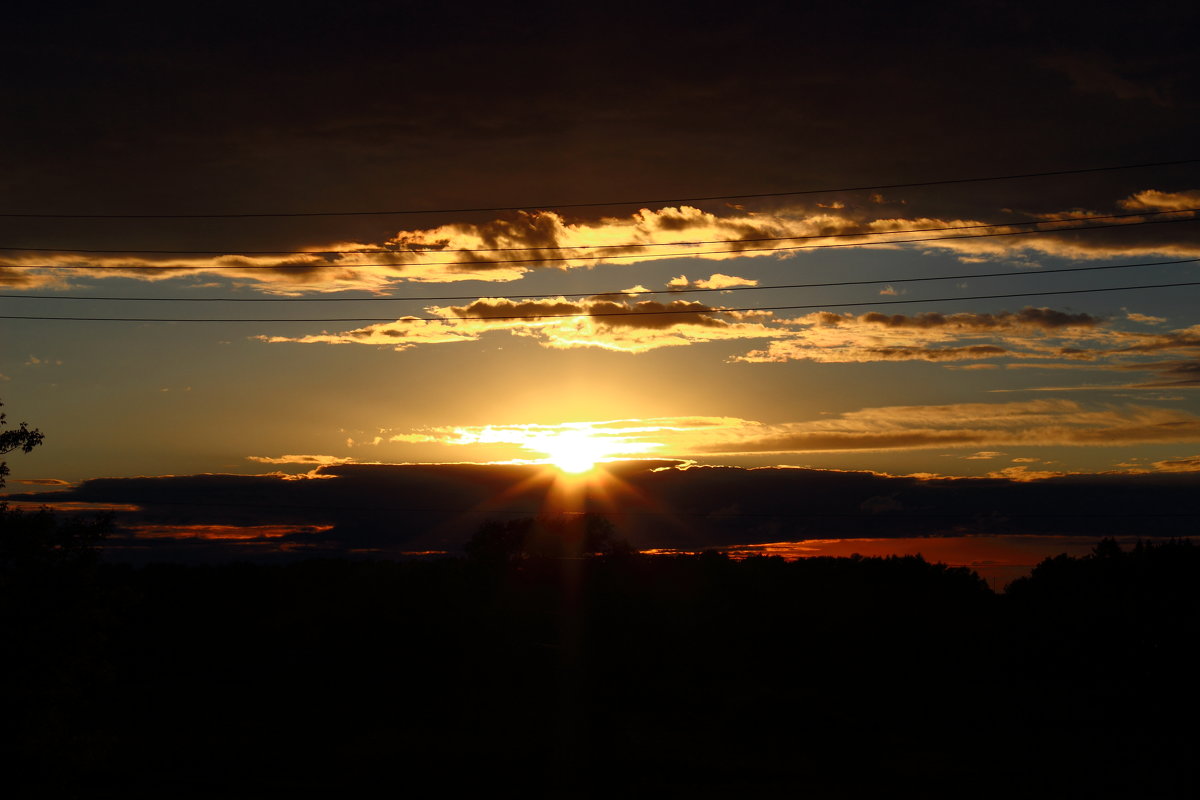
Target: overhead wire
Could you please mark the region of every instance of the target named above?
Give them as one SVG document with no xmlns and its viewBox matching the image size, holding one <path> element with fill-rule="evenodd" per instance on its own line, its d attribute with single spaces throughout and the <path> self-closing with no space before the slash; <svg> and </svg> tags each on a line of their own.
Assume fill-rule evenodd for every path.
<svg viewBox="0 0 1200 800">
<path fill-rule="evenodd" d="M 679 247 L 718 244 L 736 244 L 892 235 L 904 233 L 920 233 L 1002 227 L 1050 225 L 1071 225 L 1084 222 L 1200 212 L 1200 206 L 1156 211 L 1142 211 L 1104 215 L 1085 215 L 1059 219 L 1019 220 L 921 228 L 792 235 L 788 236 L 665 242 L 634 242 L 615 244 L 591 244 L 489 248 L 457 248 L 398 249 L 372 248 L 312 250 L 250 250 L 230 248 L 213 250 L 110 248 L 91 248 L 0 245 L 0 251 L 100 254 L 175 255 L 307 255 L 325 257 L 347 255 L 418 255 L 452 253 L 482 253 L 620 249 L 655 247 Z M 541 259 L 493 260 L 485 262 L 424 262 L 428 264 L 516 263 L 533 261 L 588 260 L 582 256 L 561 256 Z M 1089 226 L 1077 226 L 1025 233 L 1085 229 Z M 791 248 L 756 248 L 747 251 L 782 249 Z M 618 258 L 623 256 L 598 256 L 598 258 Z M 685 252 L 666 256 L 696 254 Z M 1130 225 L 1143 223 L 1124 223 Z"/>
<path fill-rule="evenodd" d="M 0 319 L 39 321 L 138 322 L 247 323 L 274 323 L 287 322 L 310 323 L 396 323 L 421 322 L 458 323 L 472 321 L 506 321 L 575 318 L 639 317 L 652 316 L 823 309 L 922 303 L 949 302 L 1083 294 L 1200 286 L 1200 281 L 1144 285 L 982 295 L 969 295 L 932 298 L 901 299 L 838 303 L 832 302 L 814 304 L 737 308 L 712 308 L 708 307 L 655 311 L 590 312 L 583 311 L 570 313 L 452 317 L 430 317 L 408 316 L 398 319 L 390 317 L 298 318 L 163 318 L 141 317 L 54 317 L 27 315 L 0 315 Z"/>
<path fill-rule="evenodd" d="M 27 219 L 219 219 L 264 218 L 343 217 L 493 212 L 541 209 L 590 208 L 676 202 L 706 202 L 728 200 L 753 199 L 938 186 L 1084 174 L 1191 164 L 1200 162 L 1198 158 L 1072 169 L 871 185 L 701 196 L 677 196 L 662 198 L 575 202 L 531 203 L 522 205 L 446 208 L 417 208 L 357 211 L 281 212 L 251 212 L 151 214 L 144 213 L 112 214 L 19 212 L 0 212 L 0 218 Z"/>
<path fill-rule="evenodd" d="M 759 291 L 834 287 L 1002 277 L 1021 277 L 1159 266 L 1169 266 L 1200 262 L 1200 257 L 1176 260 L 1029 270 L 1021 272 L 964 273 L 949 275 L 881 278 L 877 279 L 790 284 L 752 285 L 709 288 L 705 287 L 687 287 L 652 290 L 591 291 L 583 292 L 510 295 L 485 295 L 488 300 L 523 301 L 545 299 L 635 297 L 743 291 Z M 303 302 L 419 302 L 481 300 L 480 293 L 469 295 L 433 296 L 323 297 L 257 297 L 253 298 L 205 297 L 162 297 L 0 294 L 0 299 L 87 301 L 256 303 L 273 302 L 293 303 Z"/>
<path fill-rule="evenodd" d="M 595 261 L 631 258 L 647 258 L 645 253 L 611 255 L 465 261 L 439 261 L 415 263 L 321 264 L 310 263 L 262 265 L 231 264 L 191 265 L 127 265 L 111 267 L 84 264 L 56 265 L 0 264 L 0 269 L 55 269 L 88 270 L 105 269 L 131 271 L 210 271 L 214 269 L 272 270 L 289 269 L 309 270 L 326 268 L 335 269 L 350 269 L 383 267 L 402 268 L 440 266 L 465 266 L 484 267 L 507 264 L 541 265 L 577 261 Z M 1048 230 L 1005 231 L 964 235 L 800 245 L 777 247 L 653 254 L 656 259 L 682 258 L 709 255 L 734 255 L 758 252 L 793 252 L 807 250 L 921 243 L 1022 235 L 1091 231 L 1105 229 L 1140 227 L 1144 225 L 1182 223 L 1200 221 L 1200 217 L 1161 219 L 1059 228 Z M 875 234 L 854 234 L 860 236 L 891 234 L 895 232 L 889 231 Z M 1182 213 L 1174 211 L 1153 213 Z M 1200 209 L 1186 209 L 1191 213 Z"/>
</svg>

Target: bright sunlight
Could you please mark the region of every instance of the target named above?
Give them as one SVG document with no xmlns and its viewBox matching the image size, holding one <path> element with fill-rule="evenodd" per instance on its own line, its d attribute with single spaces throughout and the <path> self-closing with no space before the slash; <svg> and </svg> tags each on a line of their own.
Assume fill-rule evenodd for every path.
<svg viewBox="0 0 1200 800">
<path fill-rule="evenodd" d="M 550 437 L 545 438 L 537 442 L 536 447 L 546 453 L 549 461 L 564 472 L 576 474 L 586 472 L 594 468 L 596 463 L 616 453 L 615 445 L 623 444 L 596 438 L 586 430 L 567 430 Z"/>
</svg>

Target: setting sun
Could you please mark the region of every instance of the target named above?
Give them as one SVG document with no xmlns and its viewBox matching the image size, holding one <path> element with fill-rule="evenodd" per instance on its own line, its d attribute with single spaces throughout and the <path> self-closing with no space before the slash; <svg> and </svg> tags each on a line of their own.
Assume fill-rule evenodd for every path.
<svg viewBox="0 0 1200 800">
<path fill-rule="evenodd" d="M 564 472 L 577 474 L 592 470 L 597 462 L 614 454 L 612 443 L 594 437 L 586 430 L 568 430 L 538 443 L 538 448 L 546 452 L 549 461 Z"/>
</svg>

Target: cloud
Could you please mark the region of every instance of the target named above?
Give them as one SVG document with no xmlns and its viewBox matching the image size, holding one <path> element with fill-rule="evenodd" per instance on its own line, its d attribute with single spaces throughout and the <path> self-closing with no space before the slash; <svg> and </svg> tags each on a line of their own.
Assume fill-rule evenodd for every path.
<svg viewBox="0 0 1200 800">
<path fill-rule="evenodd" d="M 985 477 L 1004 479 L 1019 482 L 1041 481 L 1050 478 L 1062 477 L 1073 473 L 1049 470 L 1034 470 L 1022 465 L 1023 466 L 1011 466 L 989 472 Z"/>
<path fill-rule="evenodd" d="M 59 288 L 67 288 L 69 284 L 61 276 L 45 271 L 37 271 L 20 268 L 14 268 L 8 265 L 0 264 L 0 286 L 6 289 L 17 290 Z M 13 258 L 5 256 L 6 261 L 12 262 Z"/>
<path fill-rule="evenodd" d="M 1134 312 L 1127 312 L 1126 316 L 1129 320 L 1146 324 L 1162 324 L 1168 321 L 1166 318 Z"/>
<path fill-rule="evenodd" d="M 1132 210 L 1173 211 L 1184 209 L 1200 208 L 1200 190 L 1192 190 L 1180 192 L 1164 192 L 1156 190 L 1142 190 L 1118 202 L 1121 207 Z"/>
<path fill-rule="evenodd" d="M 322 534 L 332 529 L 333 525 L 271 525 L 161 524 L 140 524 L 129 526 L 128 530 L 139 544 L 144 546 L 149 542 L 157 540 L 181 541 L 196 540 L 211 542 L 246 544 L 261 543 L 265 540 L 292 539 Z"/>
<path fill-rule="evenodd" d="M 581 437 L 590 449 L 610 458 L 653 454 L 673 458 L 708 458 L 767 453 L 851 452 L 940 448 L 972 448 L 977 451 L 967 459 L 986 460 L 1004 455 L 997 447 L 1028 446 L 1101 446 L 1200 441 L 1200 418 L 1184 411 L 1134 405 L 1086 405 L 1063 398 L 999 403 L 964 403 L 944 405 L 871 407 L 806 421 L 769 423 L 730 417 L 669 417 L 640 420 L 475 426 L 447 426 L 395 433 L 388 441 L 398 444 L 437 444 L 452 446 L 512 445 L 514 453 L 550 453 L 564 436 Z"/>
<path fill-rule="evenodd" d="M 1019 311 L 987 314 L 929 312 L 912 315 L 871 312 L 859 315 L 822 311 L 783 321 L 792 331 L 792 336 L 779 336 L 764 349 L 752 351 L 734 360 L 752 363 L 806 360 L 830 363 L 885 361 L 955 361 L 1000 358 L 1038 358 L 1067 357 L 1064 346 L 1100 336 L 1107 342 L 1112 338 L 1096 333 L 1106 325 L 1105 320 L 1085 313 L 1072 314 L 1047 308 L 1028 307 Z"/>
<path fill-rule="evenodd" d="M 328 455 L 283 455 L 278 457 L 246 456 L 247 460 L 259 463 L 270 464 L 285 464 L 318 465 L 324 466 L 355 463 L 356 459 L 348 457 L 339 457 Z"/>
<path fill-rule="evenodd" d="M 791 468 L 680 467 L 650 461 L 607 464 L 607 477 L 579 496 L 577 509 L 608 513 L 619 535 L 641 548 L 694 548 L 858 536 L 898 536 L 993 533 L 1173 536 L 1193 533 L 1195 492 L 1200 488 L 1195 473 L 1077 475 L 1037 478 L 1027 472 L 984 479 L 949 479 Z M 65 491 L 23 493 L 12 498 L 23 503 L 118 508 L 118 533 L 110 541 L 110 556 L 128 559 L 214 561 L 363 553 L 386 557 L 414 551 L 457 551 L 485 520 L 533 515 L 555 508 L 556 477 L 543 467 L 515 465 L 426 464 L 420 465 L 342 465 L 317 468 L 312 479 L 288 480 L 279 475 L 207 475 L 92 479 Z"/>
<path fill-rule="evenodd" d="M 400 351 L 419 345 L 474 341 L 488 333 L 503 332 L 534 339 L 545 346 L 562 349 L 588 347 L 635 353 L 663 347 L 687 345 L 702 342 L 778 336 L 778 330 L 759 320 L 770 320 L 771 314 L 743 314 L 692 301 L 676 300 L 670 302 L 618 300 L 601 297 L 578 301 L 563 298 L 520 301 L 485 297 L 463 306 L 431 307 L 428 311 L 440 318 L 431 321 L 410 317 L 337 333 L 323 333 L 298 337 L 264 336 L 258 338 L 270 342 L 386 345 Z"/>
<path fill-rule="evenodd" d="M 866 245 L 897 249 L 909 242 L 925 250 L 945 250 L 971 261 L 1025 254 L 1077 258 L 1159 255 L 1200 256 L 1200 244 L 1186 233 L 1164 225 L 1130 228 L 1115 237 L 1108 232 L 1080 234 L 1051 227 L 1032 236 L 971 237 L 980 233 L 1015 233 L 1030 230 L 1020 225 L 989 226 L 985 220 L 932 213 L 888 216 L 883 199 L 869 203 L 830 205 L 796 203 L 752 211 L 729 207 L 720 214 L 686 205 L 645 208 L 623 215 L 573 219 L 551 211 L 520 212 L 481 222 L 453 222 L 431 227 L 402 230 L 376 241 L 332 240 L 310 245 L 303 254 L 277 255 L 235 252 L 210 256 L 158 257 L 141 254 L 92 255 L 66 252 L 5 256 L 0 266 L 0 284 L 20 289 L 52 285 L 65 289 L 70 282 L 63 272 L 39 267 L 51 263 L 71 268 L 70 276 L 89 278 L 129 278 L 146 282 L 219 275 L 235 285 L 281 295 L 358 290 L 382 293 L 397 283 L 442 283 L 462 281 L 514 281 L 533 271 L 590 268 L 600 264 L 633 264 L 679 258 L 725 261 L 740 258 L 788 258 L 806 249 Z M 1167 193 L 1144 189 L 1117 202 L 1133 211 L 1170 211 L 1197 206 L 1196 192 Z M 718 273 L 690 285 L 696 288 L 722 288 L 755 284 L 752 280 Z M 1076 210 L 1029 214 L 1030 219 L 1072 224 Z M 1134 216 L 1123 223 L 1144 221 Z"/>
<path fill-rule="evenodd" d="M 680 455 L 695 455 L 896 450 L 954 447 L 1037 446 L 1105 446 L 1165 442 L 1200 441 L 1200 418 L 1187 412 L 1133 405 L 1088 408 L 1069 400 L 1036 400 L 1001 404 L 969 403 L 935 406 L 909 406 L 868 408 L 814 421 L 768 425 L 749 422 L 721 440 L 698 441 L 691 451 L 680 451 Z"/>
<path fill-rule="evenodd" d="M 1200 325 L 1161 333 L 1121 327 L 1122 319 L 1030 306 L 1016 311 L 900 314 L 815 312 L 788 319 L 770 311 L 746 311 L 689 300 L 656 301 L 601 294 L 586 299 L 548 298 L 524 300 L 485 297 L 458 306 L 429 306 L 429 318 L 408 317 L 349 330 L 297 336 L 263 335 L 256 338 L 271 343 L 367 344 L 402 351 L 413 347 L 476 341 L 487 335 L 507 334 L 535 340 L 543 346 L 557 349 L 594 348 L 630 353 L 716 341 L 766 340 L 765 346 L 729 358 L 736 363 L 775 363 L 802 360 L 824 363 L 927 362 L 958 369 L 995 369 L 995 364 L 961 362 L 1006 361 L 1005 367 L 1158 372 L 1156 381 L 1028 388 L 1020 391 L 1054 391 L 1186 388 L 1200 384 Z M 1123 320 L 1139 324 L 1152 317 L 1126 311 Z"/>
<path fill-rule="evenodd" d="M 693 416 L 536 424 L 430 427 L 415 432 L 392 434 L 387 441 L 395 443 L 435 443 L 450 446 L 493 445 L 514 445 L 527 454 L 535 454 L 542 458 L 561 450 L 564 440 L 574 447 L 585 448 L 599 459 L 625 458 L 649 454 L 680 443 L 692 432 L 710 434 L 715 431 L 738 428 L 746 424 L 743 420 L 727 417 L 705 417 Z"/>
<path fill-rule="evenodd" d="M 1090 94 L 1104 94 L 1123 101 L 1142 100 L 1161 106 L 1170 106 L 1163 90 L 1151 83 L 1134 79 L 1121 74 L 1117 65 L 1099 57 L 1074 54 L 1062 54 L 1042 59 L 1043 64 L 1066 75 L 1077 91 Z"/>
<path fill-rule="evenodd" d="M 1193 456 L 1186 458 L 1156 461 L 1152 463 L 1153 468 L 1162 472 L 1200 472 L 1200 456 Z"/>
<path fill-rule="evenodd" d="M 724 289 L 732 287 L 744 287 L 757 286 L 760 281 L 727 275 L 720 273 L 714 273 L 707 279 L 701 279 L 694 281 L 689 281 L 685 275 L 681 275 L 671 280 L 667 284 L 668 288 L 675 289 L 695 288 L 708 289 Z"/>
</svg>

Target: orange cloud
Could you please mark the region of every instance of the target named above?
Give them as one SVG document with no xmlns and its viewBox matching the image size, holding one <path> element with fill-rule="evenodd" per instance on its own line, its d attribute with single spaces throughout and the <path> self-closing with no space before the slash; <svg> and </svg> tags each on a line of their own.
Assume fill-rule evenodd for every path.
<svg viewBox="0 0 1200 800">
<path fill-rule="evenodd" d="M 364 344 L 406 350 L 417 346 L 476 341 L 485 335 L 502 333 L 529 338 L 554 349 L 597 348 L 629 353 L 714 341 L 767 340 L 765 346 L 731 358 L 735 362 L 762 363 L 804 360 L 827 363 L 920 361 L 939 363 L 958 369 L 985 369 L 995 365 L 959 363 L 1006 359 L 1010 366 L 1157 371 L 1161 381 L 1129 384 L 1129 388 L 1200 385 L 1200 326 L 1159 333 L 1118 327 L 1122 320 L 1040 307 L 990 313 L 926 313 L 907 314 L 815 312 L 789 319 L 769 310 L 740 310 L 688 300 L 656 301 L 601 294 L 587 299 L 549 298 L 522 300 L 483 297 L 460 306 L 428 306 L 426 318 L 410 316 L 349 330 L 297 336 L 259 336 L 259 340 L 276 343 Z M 1140 324 L 1148 317 L 1127 311 L 1124 320 Z"/>
<path fill-rule="evenodd" d="M 1136 406 L 1089 409 L 1068 400 L 1040 400 L 1001 404 L 967 403 L 950 405 L 871 408 L 816 421 L 775 425 L 747 424 L 735 437 L 700 444 L 692 453 L 766 453 L 909 449 L 937 447 L 1038 446 L 1101 446 L 1164 442 L 1200 441 L 1200 417 L 1182 411 Z"/>
<path fill-rule="evenodd" d="M 593 299 L 576 301 L 563 298 L 520 301 L 484 297 L 464 306 L 432 307 L 428 311 L 441 319 L 425 320 L 409 317 L 338 333 L 326 333 L 296 337 L 272 336 L 258 338 L 270 342 L 282 342 L 385 345 L 400 351 L 422 344 L 439 344 L 476 340 L 490 332 L 502 332 L 532 338 L 551 348 L 594 347 L 631 353 L 708 341 L 774 337 L 780 332 L 766 323 L 746 321 L 748 315 L 741 315 L 696 302 L 678 300 L 669 302 Z"/>
<path fill-rule="evenodd" d="M 707 279 L 699 279 L 691 282 L 685 275 L 681 275 L 671 280 L 667 283 L 668 288 L 675 289 L 695 288 L 708 289 L 724 289 L 734 287 L 749 287 L 759 285 L 759 281 L 727 275 L 720 273 L 714 273 Z"/>
<path fill-rule="evenodd" d="M 745 422 L 736 418 L 716 417 L 669 417 L 661 418 L 531 424 L 438 427 L 391 435 L 388 441 L 396 443 L 435 443 L 451 446 L 508 444 L 535 455 L 553 452 L 557 442 L 566 438 L 575 441 L 586 441 L 590 449 L 602 453 L 604 458 L 642 456 L 666 448 L 669 442 L 694 431 L 711 431 L 739 427 Z"/>
<path fill-rule="evenodd" d="M 930 361 L 955 361 L 1000 358 L 1053 358 L 1086 356 L 1086 350 L 1071 354 L 1063 348 L 1083 341 L 1112 343 L 1112 337 L 1102 330 L 1105 321 L 1088 314 L 1071 314 L 1047 308 L 1028 307 L 1017 312 L 944 314 L 931 312 L 913 315 L 869 313 L 859 315 L 819 312 L 783 321 L 793 333 L 779 336 L 764 349 L 752 351 L 734 360 L 753 363 L 805 360 L 832 363 L 917 360 Z"/>
<path fill-rule="evenodd" d="M 452 446 L 508 444 L 531 452 L 544 452 L 544 444 L 569 433 L 602 442 L 611 456 L 636 456 L 651 453 L 665 457 L 923 449 L 928 448 L 975 448 L 978 452 L 968 458 L 991 459 L 1003 454 L 992 448 L 1018 446 L 1106 446 L 1162 442 L 1200 441 L 1200 417 L 1181 411 L 1132 405 L 1088 407 L 1070 400 L 1052 399 L 1001 403 L 963 403 L 946 405 L 873 407 L 807 421 L 770 424 L 730 417 L 691 417 L 543 424 L 429 428 L 392 435 L 391 443 L 435 443 Z"/>
<path fill-rule="evenodd" d="M 716 214 L 685 205 L 640 210 L 628 215 L 573 221 L 551 211 L 520 212 L 510 217 L 477 223 L 457 222 L 424 229 L 404 230 L 378 242 L 333 241 L 311 246 L 305 253 L 281 255 L 231 252 L 223 254 L 173 257 L 133 254 L 34 253 L 6 256 L 0 264 L 0 285 L 21 289 L 69 285 L 71 276 L 128 278 L 151 281 L 215 275 L 280 296 L 356 289 L 382 293 L 399 282 L 442 283 L 470 280 L 514 281 L 534 270 L 566 270 L 603 264 L 633 264 L 683 256 L 713 261 L 752 257 L 789 257 L 800 247 L 852 246 L 883 242 L 877 246 L 896 248 L 911 240 L 923 248 L 946 250 L 970 261 L 1026 253 L 1078 258 L 1157 255 L 1200 256 L 1200 244 L 1159 224 L 1116 239 L 1054 230 L 1033 236 L 960 238 L 977 233 L 1014 233 L 1029 229 L 1018 225 L 992 226 L 981 220 L 934 215 L 878 216 L 878 206 L 838 207 L 801 204 L 754 212 L 731 208 L 729 214 Z M 1198 191 L 1169 193 L 1145 189 L 1118 202 L 1131 211 L 1173 211 L 1200 206 Z M 695 287 L 721 288 L 754 282 L 717 272 Z M 1071 210 L 1033 215 L 1029 218 L 1070 223 L 1079 213 Z M 48 263 L 71 267 L 71 272 L 35 268 Z M 1137 223 L 1142 217 L 1131 217 L 1120 222 Z"/>
<path fill-rule="evenodd" d="M 339 457 L 328 455 L 283 455 L 278 457 L 246 456 L 247 460 L 268 464 L 295 464 L 325 466 L 356 463 L 355 459 L 347 457 Z"/>
<path fill-rule="evenodd" d="M 1200 207 L 1200 190 L 1194 190 L 1179 192 L 1164 192 L 1156 190 L 1145 190 L 1136 193 L 1120 201 L 1119 205 L 1123 208 L 1134 210 L 1169 211 Z"/>
<path fill-rule="evenodd" d="M 135 539 L 146 539 L 195 540 L 233 542 L 252 542 L 285 538 L 301 534 L 323 533 L 332 529 L 333 525 L 291 525 L 287 524 L 238 526 L 234 525 L 202 524 L 187 524 L 168 525 L 141 524 L 128 526 Z"/>
<path fill-rule="evenodd" d="M 1151 464 L 1155 470 L 1165 472 L 1200 472 L 1200 455 L 1186 458 L 1156 461 Z"/>
</svg>

